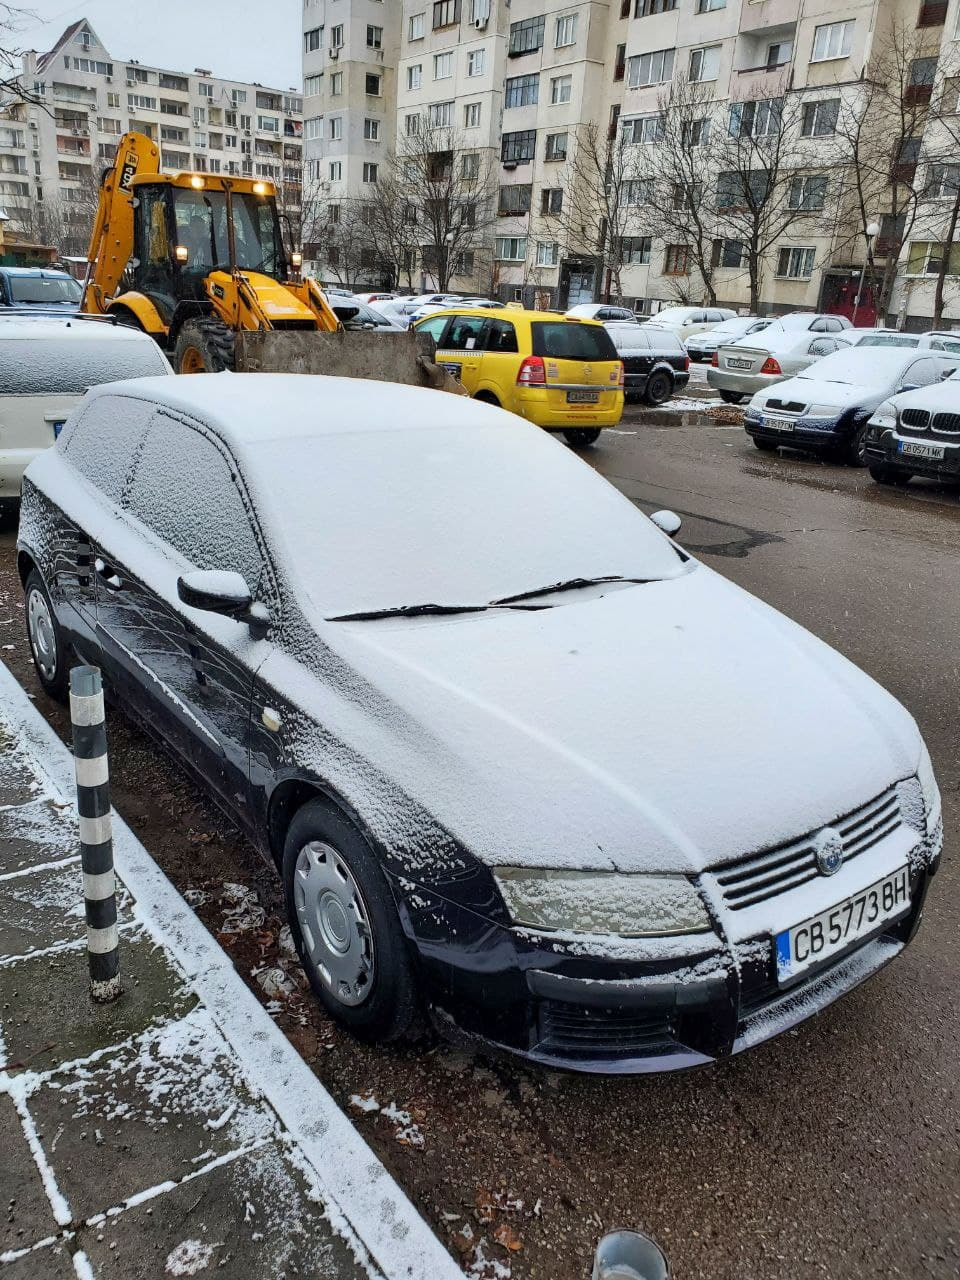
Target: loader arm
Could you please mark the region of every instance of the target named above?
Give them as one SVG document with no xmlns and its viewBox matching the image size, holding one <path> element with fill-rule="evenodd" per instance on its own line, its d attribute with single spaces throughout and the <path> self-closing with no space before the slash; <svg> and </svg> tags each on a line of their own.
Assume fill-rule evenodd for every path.
<svg viewBox="0 0 960 1280">
<path fill-rule="evenodd" d="M 134 252 L 134 225 L 132 180 L 134 176 L 160 173 L 160 156 L 158 148 L 147 136 L 130 131 L 122 137 L 118 145 L 114 165 L 103 175 L 97 211 L 91 235 L 81 311 L 86 313 L 103 314 L 115 293 Z"/>
</svg>

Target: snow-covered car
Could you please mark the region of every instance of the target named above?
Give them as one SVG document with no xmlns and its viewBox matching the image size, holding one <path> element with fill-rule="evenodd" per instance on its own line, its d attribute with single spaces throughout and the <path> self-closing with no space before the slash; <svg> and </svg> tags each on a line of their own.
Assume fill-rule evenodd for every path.
<svg viewBox="0 0 960 1280">
<path fill-rule="evenodd" d="M 156 342 L 141 331 L 90 318 L 29 315 L 14 312 L 0 317 L 0 522 L 14 517 L 18 506 L 23 472 L 37 453 L 52 446 L 71 409 L 92 385 L 134 377 L 173 373 L 171 367 Z"/>
<path fill-rule="evenodd" d="M 68 272 L 47 267 L 0 266 L 0 317 L 12 312 L 33 313 L 45 311 L 55 314 L 74 314 L 78 312 L 82 296 L 82 287 Z"/>
<path fill-rule="evenodd" d="M 906 485 L 914 474 L 960 484 L 960 369 L 942 381 L 894 395 L 878 405 L 869 421 L 866 437 L 866 457 L 870 474 L 879 484 Z"/>
<path fill-rule="evenodd" d="M 395 313 L 378 309 L 355 296 L 350 298 L 335 297 L 329 300 L 331 308 L 346 330 L 404 331 L 409 325 Z"/>
<path fill-rule="evenodd" d="M 730 308 L 708 307 L 675 306 L 663 308 L 643 323 L 647 325 L 670 329 L 683 341 L 694 334 L 707 331 L 726 321 L 736 317 L 736 312 Z"/>
<path fill-rule="evenodd" d="M 391 292 L 375 292 L 360 292 L 353 295 L 361 301 L 368 304 L 380 301 L 390 301 L 395 299 L 397 295 Z"/>
<path fill-rule="evenodd" d="M 692 361 L 709 361 L 721 345 L 736 341 L 767 328 L 772 321 L 768 318 L 735 316 L 707 330 L 692 334 L 685 342 L 686 349 Z"/>
<path fill-rule="evenodd" d="M 280 870 L 294 941 L 315 991 L 332 1018 L 366 1038 L 395 1039 L 414 1026 L 419 1009 L 539 1062 L 592 1071 L 649 1071 L 694 1066 L 737 1052 L 795 1025 L 892 960 L 913 937 L 942 842 L 939 790 L 915 720 L 889 694 L 825 644 L 693 558 L 672 539 L 680 520 L 664 511 L 650 520 L 596 471 L 537 428 L 494 406 L 419 388 L 315 376 L 211 374 L 133 382 L 92 391 L 26 477 L 18 550 L 30 642 L 42 688 L 62 697 L 72 656 L 101 665 L 115 698 L 181 755 Z M 63 558 L 82 545 L 82 572 Z"/>
<path fill-rule="evenodd" d="M 639 323 L 640 319 L 637 313 L 628 308 L 607 303 L 593 303 L 589 304 L 578 304 L 568 309 L 564 314 L 569 318 L 575 318 L 597 320 L 603 323 L 612 322 L 621 323 L 628 322 Z"/>
<path fill-rule="evenodd" d="M 888 347 L 915 348 L 921 346 L 921 334 L 885 328 L 864 328 L 852 328 L 844 331 L 844 339 L 852 347 Z"/>
<path fill-rule="evenodd" d="M 736 404 L 760 391 L 797 373 L 824 356 L 848 347 L 846 333 L 851 327 L 845 317 L 793 314 L 775 320 L 761 332 L 721 346 L 714 354 L 707 372 L 708 385 L 718 390 L 723 401 Z"/>
<path fill-rule="evenodd" d="M 935 384 L 957 367 L 960 357 L 896 346 L 856 346 L 824 356 L 800 373 L 754 395 L 744 414 L 744 428 L 760 450 L 772 450 L 783 444 L 831 454 L 855 466 L 867 465 L 866 425 L 879 404 L 899 392 Z"/>
</svg>

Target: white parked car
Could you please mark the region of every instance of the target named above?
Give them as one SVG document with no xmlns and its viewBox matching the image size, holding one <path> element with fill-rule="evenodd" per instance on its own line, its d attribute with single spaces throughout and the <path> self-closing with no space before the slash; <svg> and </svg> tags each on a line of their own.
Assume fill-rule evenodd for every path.
<svg viewBox="0 0 960 1280">
<path fill-rule="evenodd" d="M 872 478 L 879 483 L 889 485 L 906 485 L 914 474 L 953 484 L 960 484 L 960 369 L 941 382 L 913 390 L 899 392 L 877 406 L 868 425 L 866 443 L 867 464 Z"/>
<path fill-rule="evenodd" d="M 382 301 L 390 301 L 395 299 L 396 295 L 391 292 L 361 292 L 353 294 L 354 297 L 367 304 Z"/>
<path fill-rule="evenodd" d="M 851 347 L 884 347 L 917 348 L 922 345 L 922 334 L 911 333 L 885 328 L 864 328 L 852 328 L 844 331 L 844 339 Z"/>
<path fill-rule="evenodd" d="M 744 426 L 758 448 L 771 451 L 783 443 L 833 455 L 853 465 L 864 466 L 867 461 L 867 422 L 878 405 L 899 392 L 935 384 L 958 367 L 960 356 L 888 345 L 851 347 L 820 358 L 800 373 L 754 395 L 744 414 Z"/>
<path fill-rule="evenodd" d="M 771 324 L 771 319 L 752 316 L 744 317 L 738 316 L 727 320 L 714 327 L 691 335 L 685 342 L 686 349 L 692 361 L 709 361 L 720 346 L 737 341 L 752 334 L 759 333 Z"/>
<path fill-rule="evenodd" d="M 35 317 L 15 313 L 0 319 L 0 520 L 12 517 L 19 504 L 23 471 L 35 456 L 53 444 L 65 419 L 89 387 L 123 379 L 173 373 L 171 366 L 154 340 L 138 330 L 75 315 L 63 317 Z"/>
<path fill-rule="evenodd" d="M 567 317 L 620 323 L 629 322 L 639 323 L 641 318 L 637 313 L 628 308 L 607 303 L 593 303 L 589 304 L 578 304 L 568 309 L 565 313 Z"/>
<path fill-rule="evenodd" d="M 725 321 L 736 317 L 736 312 L 730 308 L 677 306 L 663 308 L 644 323 L 654 326 L 669 328 L 683 341 L 694 334 L 712 329 Z"/>
</svg>

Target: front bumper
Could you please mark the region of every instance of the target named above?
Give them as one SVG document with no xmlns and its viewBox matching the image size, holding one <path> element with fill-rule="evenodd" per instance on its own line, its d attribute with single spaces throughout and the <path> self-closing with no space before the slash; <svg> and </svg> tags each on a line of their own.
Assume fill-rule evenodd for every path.
<svg viewBox="0 0 960 1280">
<path fill-rule="evenodd" d="M 685 1069 L 727 1058 L 787 1030 L 854 988 L 899 954 L 917 931 L 929 882 L 937 861 L 912 872 L 910 912 L 820 968 L 810 970 L 785 989 L 778 985 L 773 941 L 769 936 L 735 944 L 723 944 L 712 934 L 671 941 L 670 958 L 642 960 L 583 956 L 544 935 L 526 937 L 419 887 L 413 901 L 404 902 L 404 924 L 418 954 L 431 1008 L 438 1022 L 544 1066 L 588 1073 L 635 1074 Z"/>
<path fill-rule="evenodd" d="M 808 418 L 801 416 L 790 419 L 791 429 L 787 430 L 772 425 L 761 411 L 749 409 L 744 414 L 744 429 L 751 437 L 771 441 L 783 446 L 811 449 L 832 449 L 845 442 L 851 435 L 852 423 L 846 413 L 833 418 Z"/>
<path fill-rule="evenodd" d="M 865 442 L 868 462 L 882 465 L 888 469 L 901 472 L 906 475 L 921 475 L 953 482 L 960 480 L 960 441 L 951 442 L 936 438 L 928 433 L 920 436 L 903 434 L 889 428 L 881 428 L 870 424 Z M 926 458 L 914 455 L 903 455 L 902 444 L 926 444 L 944 448 L 943 458 Z"/>
<path fill-rule="evenodd" d="M 36 448 L 0 449 L 0 500 L 5 502 L 19 500 L 21 492 L 23 473 L 29 465 L 43 450 Z"/>
</svg>

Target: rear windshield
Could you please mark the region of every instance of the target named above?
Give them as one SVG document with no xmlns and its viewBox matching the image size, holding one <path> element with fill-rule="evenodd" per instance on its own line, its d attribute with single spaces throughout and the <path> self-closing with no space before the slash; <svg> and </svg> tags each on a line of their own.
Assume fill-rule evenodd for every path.
<svg viewBox="0 0 960 1280">
<path fill-rule="evenodd" d="M 533 354 L 543 357 L 592 361 L 613 361 L 617 359 L 617 353 L 612 340 L 604 328 L 598 325 L 589 325 L 568 321 L 536 322 L 531 323 Z"/>
<path fill-rule="evenodd" d="M 124 379 L 166 374 L 168 369 L 158 348 L 151 340 L 137 341 L 82 338 L 47 338 L 15 339 L 4 342 L 0 330 L 0 394 L 10 395 L 55 394 L 83 394 L 89 387 Z"/>
<path fill-rule="evenodd" d="M 861 339 L 856 345 L 860 347 L 882 346 L 911 348 L 919 346 L 919 338 L 908 335 L 892 335 L 878 334 L 876 335 L 869 335 Z"/>
<path fill-rule="evenodd" d="M 70 277 L 27 277 L 9 276 L 6 281 L 12 301 L 18 303 L 60 304 L 67 303 L 79 303 L 82 291 L 79 284 Z"/>
</svg>

